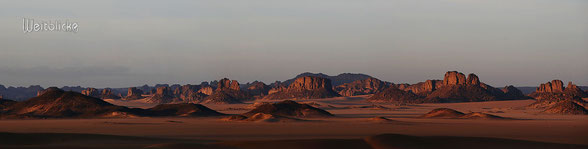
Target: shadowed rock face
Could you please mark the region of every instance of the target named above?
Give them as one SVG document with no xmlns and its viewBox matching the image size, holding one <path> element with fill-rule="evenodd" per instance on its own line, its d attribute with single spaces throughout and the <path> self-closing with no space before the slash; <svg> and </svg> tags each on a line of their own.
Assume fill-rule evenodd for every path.
<svg viewBox="0 0 588 149">
<path fill-rule="evenodd" d="M 170 103 L 176 101 L 178 101 L 178 98 L 174 95 L 172 90 L 169 87 L 163 86 L 157 88 L 155 94 L 153 94 L 149 99 L 148 97 L 147 102 L 152 103 L 157 103 L 161 104 L 166 103 Z"/>
<path fill-rule="evenodd" d="M 446 73 L 443 80 L 443 85 L 459 85 L 466 84 L 466 79 L 465 75 L 459 72 L 455 71 L 450 71 Z"/>
<path fill-rule="evenodd" d="M 243 114 L 245 116 L 250 117 L 258 113 L 270 114 L 275 115 L 289 117 L 299 117 L 303 118 L 316 117 L 331 117 L 334 115 L 322 109 L 313 107 L 307 104 L 300 104 L 294 101 L 286 100 L 278 103 L 268 104 L 263 104 L 248 112 Z"/>
<path fill-rule="evenodd" d="M 202 90 L 201 85 L 194 85 L 186 84 L 188 85 L 184 85 L 178 88 L 174 91 L 175 96 L 179 96 L 179 98 L 182 102 L 191 103 L 197 103 L 204 99 L 204 98 L 209 96 L 199 91 Z M 212 91 L 211 87 L 210 90 Z"/>
<path fill-rule="evenodd" d="M 18 101 L 25 100 L 36 96 L 38 92 L 44 90 L 41 86 L 37 85 L 32 85 L 28 87 L 8 87 L 8 88 L 2 85 L 0 85 L 0 95 L 7 99 L 12 99 Z"/>
<path fill-rule="evenodd" d="M 341 96 L 335 92 L 332 88 L 331 83 L 329 79 L 318 77 L 306 76 L 302 77 L 296 79 L 293 83 L 288 86 L 288 88 L 283 88 L 272 91 L 272 93 L 264 97 L 264 99 L 306 99 L 325 98 L 336 97 Z"/>
<path fill-rule="evenodd" d="M 88 88 L 84 90 L 83 89 L 81 93 L 84 95 L 93 97 L 103 99 L 120 99 L 121 97 L 117 95 L 114 94 L 112 90 L 108 88 L 104 89 L 103 88 L 101 92 L 100 90 L 93 88 Z"/>
<path fill-rule="evenodd" d="M 4 99 L 1 97 L 0 98 L 0 111 L 1 111 L 6 108 L 11 106 L 17 103 L 17 102 L 12 100 Z"/>
<path fill-rule="evenodd" d="M 511 85 L 509 86 L 507 86 L 502 89 L 503 93 L 504 91 L 504 97 L 502 98 L 513 99 L 521 99 L 521 97 L 525 97 L 525 95 L 521 92 L 523 91 L 521 91 L 515 87 Z"/>
<path fill-rule="evenodd" d="M 249 100 L 253 99 L 251 95 L 244 91 L 240 90 L 239 84 L 236 80 L 230 81 L 229 79 L 225 78 L 218 81 L 218 87 L 210 96 L 206 97 L 202 103 L 228 104 L 239 103 L 243 103 L 241 102 Z"/>
<path fill-rule="evenodd" d="M 239 84 L 236 80 L 232 80 L 232 81 L 227 78 L 224 78 L 222 79 L 218 82 L 217 91 L 220 90 L 230 89 L 233 90 L 240 90 L 240 88 Z"/>
<path fill-rule="evenodd" d="M 387 83 L 375 78 L 367 78 L 369 79 L 355 81 L 351 83 L 346 83 L 342 85 L 337 86 L 336 89 L 339 94 L 343 96 L 350 96 L 361 95 L 372 94 L 383 90 L 388 87 Z"/>
<path fill-rule="evenodd" d="M 135 87 L 130 87 L 132 88 L 128 88 L 128 91 L 127 96 L 123 99 L 126 100 L 131 100 L 142 99 L 143 97 L 142 98 L 143 91 Z"/>
<path fill-rule="evenodd" d="M 268 95 L 268 93 L 271 88 L 271 87 L 262 82 L 256 81 L 248 85 L 247 90 L 251 95 L 256 96 L 263 96 Z"/>
<path fill-rule="evenodd" d="M 373 102 L 384 102 L 400 104 L 417 103 L 421 103 L 424 101 L 420 100 L 419 101 L 420 97 L 413 93 L 409 91 L 407 91 L 401 90 L 395 87 L 390 87 L 388 88 L 375 94 L 366 100 L 366 101 Z"/>
</svg>

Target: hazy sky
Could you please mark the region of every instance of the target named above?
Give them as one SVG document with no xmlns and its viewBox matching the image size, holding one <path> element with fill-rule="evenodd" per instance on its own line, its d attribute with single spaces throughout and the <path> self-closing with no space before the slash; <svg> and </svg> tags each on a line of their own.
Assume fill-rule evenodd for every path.
<svg viewBox="0 0 588 149">
<path fill-rule="evenodd" d="M 123 87 L 162 83 L 194 84 L 226 77 L 244 82 L 259 80 L 266 82 L 289 79 L 302 72 L 321 72 L 331 75 L 347 72 L 364 73 L 393 83 L 414 83 L 428 79 L 441 79 L 446 71 L 451 70 L 477 74 L 483 82 L 496 86 L 511 84 L 518 86 L 534 86 L 556 78 L 565 81 L 573 81 L 580 85 L 588 85 L 588 0 L 287 0 L 210 0 L 204 1 L 98 0 L 90 1 L 68 0 L 38 1 L 18 0 L 1 0 L 0 5 L 0 84 L 15 86 L 24 86 L 39 84 L 45 87 L 50 86 L 78 85 L 96 87 Z M 79 23 L 79 33 L 41 32 L 24 34 L 22 30 L 22 18 L 41 20 L 61 20 L 68 19 Z"/>
</svg>

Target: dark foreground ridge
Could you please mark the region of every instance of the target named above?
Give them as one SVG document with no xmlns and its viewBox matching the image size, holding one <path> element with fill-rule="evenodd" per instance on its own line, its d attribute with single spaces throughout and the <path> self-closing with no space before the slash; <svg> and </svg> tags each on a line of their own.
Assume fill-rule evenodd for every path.
<svg viewBox="0 0 588 149">
<path fill-rule="evenodd" d="M 355 139 L 315 139 L 293 140 L 246 141 L 220 141 L 204 140 L 170 139 L 109 135 L 95 134 L 46 133 L 0 133 L 0 148 L 5 149 L 11 149 L 15 148 L 24 149 L 55 149 L 72 148 L 95 149 L 117 148 L 134 149 L 139 149 L 143 148 L 152 149 L 184 149 L 188 148 L 201 149 L 273 149 L 277 148 L 286 149 L 323 149 L 327 148 L 340 149 L 424 149 L 435 148 L 468 149 L 472 148 L 481 149 L 491 149 L 500 148 L 513 149 L 522 148 L 545 149 L 578 149 L 587 148 L 588 146 L 582 145 L 562 144 L 508 139 L 473 137 L 433 136 L 413 136 L 394 134 L 385 134 Z"/>
<path fill-rule="evenodd" d="M 117 117 L 121 118 L 128 117 L 145 117 L 168 116 L 187 116 L 191 117 L 210 116 L 218 116 L 225 115 L 199 104 L 186 103 L 180 104 L 163 104 L 149 109 L 131 108 L 121 106 L 117 106 L 110 103 L 106 102 L 101 99 L 84 95 L 80 93 L 71 91 L 66 91 L 56 88 L 49 88 L 41 92 L 39 96 L 30 99 L 22 102 L 13 102 L 1 100 L 2 108 L 0 108 L 0 118 L 110 118 Z"/>
</svg>

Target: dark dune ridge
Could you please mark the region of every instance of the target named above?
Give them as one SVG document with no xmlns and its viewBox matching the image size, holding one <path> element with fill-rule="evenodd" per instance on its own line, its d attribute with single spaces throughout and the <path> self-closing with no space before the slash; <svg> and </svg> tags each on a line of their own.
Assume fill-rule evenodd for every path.
<svg viewBox="0 0 588 149">
<path fill-rule="evenodd" d="M 0 108 L 0 118 L 97 118 L 120 117 L 133 117 L 142 116 L 146 117 L 165 116 L 218 116 L 225 115 L 199 104 L 165 104 L 159 105 L 150 109 L 130 108 L 122 106 L 117 106 L 97 98 L 84 95 L 83 94 L 71 91 L 66 91 L 56 88 L 49 88 L 45 90 L 38 96 L 22 102 L 18 102 L 14 103 L 9 101 L 2 100 L 2 103 L 6 103 L 7 106 Z"/>
<path fill-rule="evenodd" d="M 511 118 L 507 118 L 485 113 L 477 112 L 473 112 L 465 114 L 461 112 L 452 109 L 446 108 L 437 108 L 425 114 L 420 116 L 420 118 L 439 118 L 460 119 L 509 119 Z"/>
<path fill-rule="evenodd" d="M 20 149 L 52 149 L 75 148 L 91 149 L 114 148 L 137 149 L 141 148 L 158 149 L 248 149 L 323 149 L 327 148 L 348 149 L 417 149 L 440 148 L 467 149 L 473 148 L 486 149 L 502 148 L 507 149 L 531 148 L 538 149 L 576 149 L 587 148 L 588 146 L 582 145 L 551 143 L 508 139 L 473 137 L 431 136 L 412 136 L 396 134 L 385 134 L 355 139 L 319 139 L 248 141 L 222 141 L 200 140 L 176 139 L 154 138 L 110 135 L 90 134 L 46 133 L 0 133 L 0 148 L 5 149 L 19 148 Z"/>
<path fill-rule="evenodd" d="M 322 117 L 333 117 L 334 115 L 324 110 L 311 106 L 307 104 L 301 104 L 291 100 L 286 100 L 281 102 L 269 104 L 263 104 L 248 112 L 241 115 L 248 116 L 252 116 L 258 113 L 262 113 L 275 115 L 289 117 L 309 118 Z"/>
</svg>

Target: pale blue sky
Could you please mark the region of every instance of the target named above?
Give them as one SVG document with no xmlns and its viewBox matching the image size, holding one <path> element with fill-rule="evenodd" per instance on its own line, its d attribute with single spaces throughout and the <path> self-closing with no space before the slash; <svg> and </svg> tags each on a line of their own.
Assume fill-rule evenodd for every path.
<svg viewBox="0 0 588 149">
<path fill-rule="evenodd" d="M 0 6 L 0 84 L 15 86 L 26 86 L 36 84 L 47 86 L 77 85 L 96 87 L 122 87 L 161 83 L 195 84 L 226 77 L 244 82 L 259 80 L 266 82 L 289 79 L 301 72 L 321 72 L 331 75 L 345 72 L 364 73 L 393 83 L 414 83 L 428 79 L 442 79 L 444 72 L 450 70 L 478 74 L 483 82 L 496 86 L 511 84 L 518 86 L 534 86 L 556 78 L 565 81 L 573 81 L 581 85 L 588 85 L 588 1 L 584 0 L 343 0 L 214 0 L 202 1 L 106 0 L 83 1 L 73 0 L 36 1 L 16 0 L 2 0 Z M 46 32 L 23 34 L 22 28 L 22 17 L 40 20 L 68 19 L 79 23 L 79 33 Z"/>
</svg>

